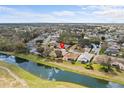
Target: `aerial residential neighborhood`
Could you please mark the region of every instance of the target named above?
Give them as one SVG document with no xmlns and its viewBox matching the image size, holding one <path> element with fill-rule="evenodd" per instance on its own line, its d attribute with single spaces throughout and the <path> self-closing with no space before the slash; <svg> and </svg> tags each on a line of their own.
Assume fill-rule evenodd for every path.
<svg viewBox="0 0 124 93">
<path fill-rule="evenodd" d="M 29 23 L 25 24 L 0 24 L 0 49 L 1 53 L 4 53 L 13 55 L 13 56 L 8 58 L 4 58 L 3 54 L 1 54 L 0 59 L 3 60 L 3 59 L 10 60 L 15 63 L 14 61 L 15 57 L 12 57 L 15 55 L 32 61 L 37 61 L 37 58 L 34 60 L 33 57 L 37 57 L 41 59 L 45 62 L 38 61 L 38 63 L 40 62 L 43 64 L 52 64 L 52 66 L 66 68 L 73 71 L 77 71 L 80 73 L 79 74 L 86 70 L 87 73 L 91 73 L 95 75 L 89 75 L 91 76 L 98 75 L 95 73 L 98 73 L 99 78 L 101 73 L 103 76 L 104 78 L 106 74 L 107 74 L 114 77 L 118 76 L 118 79 L 119 77 L 121 81 L 123 81 L 122 77 L 117 75 L 119 72 L 120 76 L 121 74 L 124 70 L 124 37 L 123 28 L 124 28 L 123 24 L 87 24 L 89 23 L 84 24 L 60 23 L 41 23 L 37 24 L 33 23 Z M 48 79 L 52 78 L 52 80 L 56 81 L 57 79 L 54 75 L 56 72 L 56 74 L 60 73 L 56 69 L 55 72 L 53 71 L 48 73 Z M 27 66 L 22 64 L 21 66 L 26 69 L 30 71 L 31 68 L 33 74 L 36 69 L 35 68 L 33 72 L 33 66 L 34 68 L 36 67 L 32 65 L 31 67 L 27 65 Z M 17 57 L 16 62 L 26 62 L 25 61 L 19 60 Z M 30 58 L 29 58 L 25 56 L 29 56 L 28 55 L 34 56 Z M 19 55 L 23 54 L 23 56 L 19 56 Z M 40 66 L 39 63 L 38 66 Z"/>
<path fill-rule="evenodd" d="M 0 9 L 2 9 L 2 13 L 6 15 L 9 13 L 11 17 L 6 16 L 6 18 L 0 19 L 0 80 L 0 87 L 13 87 L 36 88 L 61 88 L 59 87 L 66 88 L 81 88 L 79 87 L 87 88 L 85 87 L 92 88 L 124 88 L 124 24 L 120 19 L 120 23 L 110 21 L 111 17 L 107 18 L 106 17 L 102 19 L 101 15 L 99 15 L 100 11 L 105 11 L 106 6 L 101 6 L 100 9 L 96 6 L 95 7 L 96 10 L 92 10 L 90 6 L 83 6 L 83 8 L 78 6 L 31 6 L 27 6 L 27 10 L 18 14 L 17 10 L 24 8 L 17 6 L 1 6 Z M 63 11 L 62 13 L 54 12 L 60 10 L 65 7 L 68 9 L 72 9 L 81 17 L 80 21 L 72 12 Z M 124 9 L 123 7 L 109 7 L 109 9 L 117 8 L 118 9 Z M 90 21 L 81 21 L 84 16 Z M 31 7 L 33 12 L 35 9 L 36 15 L 35 15 L 29 10 Z M 16 17 L 16 14 L 20 15 L 21 14 L 25 14 L 24 18 L 21 16 Z M 83 10 L 83 14 L 74 9 L 79 9 Z M 37 11 L 41 8 L 47 9 L 45 11 L 41 10 Z M 11 10 L 12 11 L 5 11 L 4 8 Z M 39 21 L 42 16 L 44 21 Z M 39 11 L 47 14 L 39 14 Z M 77 21 L 71 22 L 68 20 L 77 20 Z M 52 19 L 53 15 L 55 16 L 55 19 Z M 92 19 L 89 15 L 93 15 Z M 28 10 L 31 13 L 27 14 Z M 11 12 L 15 9 L 13 14 Z M 72 19 L 69 17 L 73 15 Z M 52 15 L 48 15 L 49 12 Z M 96 16 L 92 14 L 98 14 Z M 116 21 L 118 19 L 112 19 Z M 49 22 L 46 20 L 52 20 Z M 85 11 L 88 9 L 89 12 Z M 65 18 L 67 22 L 63 19 Z M 5 19 L 8 18 L 8 21 Z M 63 18 L 59 18 L 63 16 Z M 106 21 L 103 19 L 107 19 Z M 92 20 L 96 20 L 95 22 Z M 48 13 L 45 12 L 48 11 Z"/>
<path fill-rule="evenodd" d="M 59 26 L 58 27 L 62 29 L 57 29 L 57 27 L 54 28 L 54 26 L 53 26 L 54 30 L 49 30 L 50 32 L 46 33 L 46 32 L 31 40 L 27 43 L 27 46 L 31 47 L 30 52 L 36 54 L 43 56 L 46 56 L 44 55 L 55 58 L 59 57 L 64 57 L 61 59 L 68 61 L 80 61 L 86 63 L 90 62 L 98 56 L 105 57 L 102 55 L 106 55 L 106 56 L 111 58 L 116 57 L 116 59 L 121 59 L 123 59 L 124 55 L 124 49 L 123 47 L 124 43 L 123 38 L 124 40 L 124 34 L 122 33 L 123 29 L 123 25 L 121 24 L 119 25 L 118 23 L 117 25 L 113 24 L 96 24 L 95 26 L 91 24 L 59 24 Z M 65 42 L 63 50 L 60 46 L 61 41 L 62 42 Z M 64 25 L 70 27 L 69 31 L 65 28 L 63 31 Z M 46 55 L 45 51 L 46 48 L 47 52 L 49 49 L 51 53 L 48 53 L 48 55 Z M 43 52 L 37 50 L 38 47 L 38 49 L 41 48 L 45 50 Z M 61 52 L 60 53 L 58 56 L 54 56 L 57 55 L 56 52 L 57 51 Z M 118 65 L 120 64 L 120 61 L 118 60 Z M 43 36 L 47 35 L 46 38 Z M 81 36 L 83 33 L 83 37 Z M 122 61 L 121 63 L 124 64 Z M 124 65 L 122 69 L 121 67 L 122 70 L 124 67 Z M 73 36 L 74 33 L 75 36 Z M 113 62 L 112 64 L 114 64 Z M 72 38 L 71 36 L 72 35 Z M 117 63 L 116 64 L 117 66 Z"/>
</svg>

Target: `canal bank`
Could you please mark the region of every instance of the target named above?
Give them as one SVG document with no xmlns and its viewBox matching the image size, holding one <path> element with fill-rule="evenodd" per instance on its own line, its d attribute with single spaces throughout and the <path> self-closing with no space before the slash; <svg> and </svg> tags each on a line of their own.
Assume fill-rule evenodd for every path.
<svg viewBox="0 0 124 93">
<path fill-rule="evenodd" d="M 67 71 L 74 72 L 79 73 L 77 74 L 82 74 L 93 77 L 98 78 L 105 80 L 107 80 L 112 81 L 122 84 L 123 84 L 122 80 L 121 83 L 119 82 L 121 81 L 113 80 L 112 79 L 112 77 L 111 80 L 110 79 L 110 78 L 108 78 L 100 76 L 96 76 L 92 74 L 86 73 L 88 74 L 78 71 L 77 71 L 63 67 L 53 64 L 52 64 L 48 62 L 44 62 L 43 59 L 38 57 L 34 55 L 28 55 L 22 54 L 8 53 L 9 54 L 16 55 L 16 56 L 30 60 L 34 62 L 43 64 L 48 65 L 54 67 L 60 68 Z"/>
<path fill-rule="evenodd" d="M 85 86 L 81 86 L 76 84 L 65 82 L 59 82 L 55 81 L 57 82 L 45 80 L 38 77 L 34 75 L 33 75 L 19 67 L 11 64 L 6 63 L 2 61 L 0 61 L 0 66 L 4 67 L 8 69 L 15 74 L 20 78 L 26 82 L 29 88 L 87 88 Z M 12 86 L 6 85 L 9 87 L 14 87 L 12 88 L 18 87 L 22 87 L 20 86 Z M 8 79 L 10 78 L 6 76 L 6 79 Z M 2 88 L 6 86 L 0 86 Z M 26 88 L 25 86 L 24 88 Z M 2 81 L 1 82 L 2 84 Z M 9 85 L 9 82 L 8 83 Z"/>
</svg>

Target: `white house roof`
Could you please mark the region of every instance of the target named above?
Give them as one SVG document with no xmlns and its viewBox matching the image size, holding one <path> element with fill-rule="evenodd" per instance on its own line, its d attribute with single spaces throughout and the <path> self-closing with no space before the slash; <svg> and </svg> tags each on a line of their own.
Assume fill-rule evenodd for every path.
<svg viewBox="0 0 124 93">
<path fill-rule="evenodd" d="M 62 55 L 64 55 L 68 53 L 65 49 L 61 49 L 62 53 Z"/>
<path fill-rule="evenodd" d="M 87 52 L 82 53 L 80 56 L 79 56 L 77 60 L 80 61 L 87 61 L 85 60 L 89 61 L 91 60 L 91 59 L 94 55 Z"/>
</svg>

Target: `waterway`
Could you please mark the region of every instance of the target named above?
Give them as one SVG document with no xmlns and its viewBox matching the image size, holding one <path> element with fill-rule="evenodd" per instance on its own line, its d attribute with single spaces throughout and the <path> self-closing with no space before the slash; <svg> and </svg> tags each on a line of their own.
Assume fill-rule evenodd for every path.
<svg viewBox="0 0 124 93">
<path fill-rule="evenodd" d="M 98 88 L 124 88 L 124 85 L 119 84 L 117 83 L 111 82 L 104 80 L 95 78 L 88 76 L 82 75 L 75 73 L 63 70 L 53 67 L 48 66 L 46 65 L 33 62 L 32 62 L 28 60 L 17 57 L 11 55 L 0 53 L 0 60 L 8 63 L 13 64 L 20 67 L 34 75 L 35 75 L 43 79 L 51 80 L 52 81 L 60 81 L 69 82 L 85 86 L 89 87 Z"/>
</svg>

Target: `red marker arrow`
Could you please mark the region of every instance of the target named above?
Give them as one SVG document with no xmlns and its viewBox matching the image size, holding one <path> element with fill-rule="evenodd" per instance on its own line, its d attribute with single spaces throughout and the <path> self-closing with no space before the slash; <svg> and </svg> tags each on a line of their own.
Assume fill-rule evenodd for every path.
<svg viewBox="0 0 124 93">
<path fill-rule="evenodd" d="M 60 48 L 62 48 L 63 50 L 64 46 L 64 42 L 61 42 L 60 44 Z"/>
</svg>

